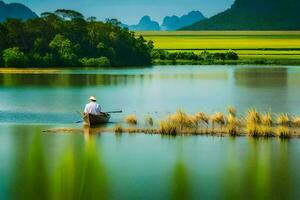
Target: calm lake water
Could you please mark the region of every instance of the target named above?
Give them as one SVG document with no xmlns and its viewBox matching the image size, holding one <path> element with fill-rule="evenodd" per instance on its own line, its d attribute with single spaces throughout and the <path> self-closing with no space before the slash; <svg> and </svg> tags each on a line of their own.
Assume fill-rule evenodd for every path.
<svg viewBox="0 0 300 200">
<path fill-rule="evenodd" d="M 156 135 L 130 134 L 116 135 L 112 133 L 103 133 L 95 135 L 72 133 L 42 133 L 45 129 L 69 127 L 81 128 L 81 124 L 75 124 L 80 118 L 76 112 L 83 109 L 88 97 L 92 95 L 97 96 L 104 111 L 123 109 L 124 113 L 113 115 L 111 125 L 121 121 L 128 114 L 136 114 L 141 120 L 147 114 L 159 119 L 179 108 L 191 113 L 198 111 L 204 111 L 211 114 L 217 111 L 225 111 L 229 105 L 235 106 L 241 116 L 250 106 L 262 111 L 282 112 L 300 115 L 300 67 L 206 66 L 157 66 L 147 68 L 83 70 L 66 70 L 51 74 L 0 74 L 0 199 L 27 197 L 29 199 L 97 199 L 101 198 L 116 199 L 231 199 L 237 198 L 256 199 L 297 199 L 300 194 L 300 139 L 294 139 L 287 141 L 275 139 L 257 140 L 244 137 L 238 138 L 219 138 L 199 136 L 175 137 L 168 137 Z"/>
</svg>

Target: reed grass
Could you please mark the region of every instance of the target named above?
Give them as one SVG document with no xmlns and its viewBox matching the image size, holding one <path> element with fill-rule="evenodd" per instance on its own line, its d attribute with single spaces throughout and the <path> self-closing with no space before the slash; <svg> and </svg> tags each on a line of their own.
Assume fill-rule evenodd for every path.
<svg viewBox="0 0 300 200">
<path fill-rule="evenodd" d="M 262 114 L 261 117 L 261 124 L 267 126 L 272 126 L 273 125 L 272 114 L 268 112 L 269 113 Z"/>
<path fill-rule="evenodd" d="M 266 137 L 272 137 L 273 135 L 273 131 L 272 133 L 273 129 L 272 131 L 272 126 L 268 125 L 261 125 L 259 126 L 258 127 L 258 132 L 259 136 Z"/>
<path fill-rule="evenodd" d="M 253 123 L 247 123 L 246 125 L 246 129 L 245 129 L 248 136 L 255 137 L 261 136 L 260 135 L 259 126 L 257 124 Z"/>
<path fill-rule="evenodd" d="M 125 118 L 125 122 L 130 125 L 137 125 L 138 121 L 136 116 L 134 115 L 129 115 Z"/>
<path fill-rule="evenodd" d="M 123 133 L 124 131 L 121 125 L 120 124 L 116 124 L 114 128 L 114 132 L 117 133 Z"/>
<path fill-rule="evenodd" d="M 261 124 L 258 128 L 258 132 L 261 136 L 265 137 L 269 137 L 273 136 L 272 129 L 273 122 L 272 115 L 272 114 L 268 112 L 261 115 Z"/>
<path fill-rule="evenodd" d="M 178 126 L 181 131 L 185 128 L 188 128 L 192 126 L 192 122 L 189 116 L 183 111 L 179 109 L 175 114 L 169 116 L 169 120 L 174 124 Z"/>
<path fill-rule="evenodd" d="M 260 115 L 257 111 L 258 110 L 251 108 L 253 109 L 248 110 L 246 114 L 246 123 L 252 123 L 259 124 L 261 120 L 261 116 Z"/>
<path fill-rule="evenodd" d="M 229 106 L 227 110 L 229 114 L 235 117 L 236 117 L 236 108 L 232 106 Z"/>
<path fill-rule="evenodd" d="M 225 123 L 225 119 L 223 113 L 219 112 L 216 113 L 212 116 L 211 117 L 213 131 L 214 131 L 215 125 L 216 124 L 220 125 L 220 126 L 222 130 L 222 126 L 223 127 Z"/>
<path fill-rule="evenodd" d="M 168 119 L 165 121 L 160 122 L 159 127 L 159 131 L 161 134 L 168 135 L 177 135 L 178 133 L 178 125 L 172 121 Z"/>
<path fill-rule="evenodd" d="M 191 129 L 194 131 L 192 132 L 197 132 L 199 126 L 199 122 L 197 118 L 195 117 L 197 116 L 192 115 L 190 116 L 188 116 L 188 121 L 186 125 L 185 126 L 186 129 Z"/>
<path fill-rule="evenodd" d="M 154 124 L 153 118 L 150 116 L 146 116 L 144 120 L 145 120 L 146 125 L 151 126 L 151 128 Z"/>
<path fill-rule="evenodd" d="M 207 127 L 209 124 L 209 117 L 203 112 L 199 112 L 195 114 L 195 117 L 199 125 L 200 123 L 201 125 L 201 123 L 206 125 Z"/>
<path fill-rule="evenodd" d="M 226 131 L 229 135 L 233 136 L 237 136 L 238 134 L 238 120 L 235 115 L 234 116 L 231 112 L 226 118 L 227 123 L 226 127 Z"/>
<path fill-rule="evenodd" d="M 176 113 L 169 115 L 155 126 L 153 118 L 150 116 L 145 116 L 145 127 L 132 126 L 137 125 L 138 121 L 135 115 L 130 115 L 125 118 L 126 123 L 130 126 L 124 128 L 117 123 L 112 130 L 116 133 L 121 133 L 125 132 L 130 133 L 145 133 L 152 134 L 175 135 L 194 135 L 192 134 L 200 135 L 204 134 L 215 135 L 217 134 L 221 136 L 225 133 L 231 136 L 245 135 L 253 137 L 271 137 L 275 136 L 283 138 L 288 138 L 292 136 L 292 133 L 289 128 L 292 125 L 300 128 L 300 117 L 293 117 L 291 120 L 287 114 L 281 114 L 274 118 L 273 119 L 272 113 L 268 112 L 261 114 L 255 109 L 249 109 L 246 113 L 244 118 L 239 119 L 236 115 L 236 110 L 232 107 L 228 107 L 228 115 L 224 117 L 224 113 L 218 112 L 209 117 L 205 112 L 198 112 L 193 115 L 189 115 L 182 110 L 177 110 Z M 202 125 L 206 125 L 206 130 L 202 129 Z M 215 129 L 215 125 L 219 126 L 219 127 Z M 295 132 L 300 131 L 295 129 Z M 212 127 L 209 127 L 210 123 Z"/>
<path fill-rule="evenodd" d="M 295 127 L 299 128 L 300 126 L 300 117 L 298 116 L 294 117 L 293 116 L 292 122 Z"/>
<path fill-rule="evenodd" d="M 277 116 L 277 123 L 282 126 L 290 126 L 290 119 L 288 115 L 289 114 L 281 114 Z"/>
<path fill-rule="evenodd" d="M 213 121 L 218 124 L 220 125 L 224 125 L 225 123 L 225 121 L 224 114 L 220 112 L 215 113 L 212 117 L 212 121 Z"/>
<path fill-rule="evenodd" d="M 291 137 L 291 133 L 288 126 L 278 126 L 276 130 L 277 137 L 278 135 L 279 137 L 284 139 L 289 138 Z"/>
<path fill-rule="evenodd" d="M 246 119 L 245 117 L 246 125 L 246 129 L 245 129 L 248 136 L 256 137 L 260 136 L 259 125 L 259 124 L 261 120 L 260 114 L 258 113 L 256 109 L 250 109 L 246 114 Z"/>
</svg>

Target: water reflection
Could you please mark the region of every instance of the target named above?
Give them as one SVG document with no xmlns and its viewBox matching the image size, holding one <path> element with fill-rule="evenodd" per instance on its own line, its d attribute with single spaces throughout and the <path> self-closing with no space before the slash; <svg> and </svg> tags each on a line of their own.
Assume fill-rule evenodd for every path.
<svg viewBox="0 0 300 200">
<path fill-rule="evenodd" d="M 42 86 L 61 87 L 70 87 L 70 86 L 74 87 L 101 86 L 122 85 L 126 85 L 134 82 L 133 76 L 127 75 L 121 75 L 113 76 L 109 75 L 89 74 L 24 74 L 0 74 L 0 85 L 4 87 L 29 86 L 44 87 Z M 144 79 L 141 76 L 140 79 Z"/>
<path fill-rule="evenodd" d="M 176 162 L 174 167 L 173 178 L 171 181 L 172 186 L 171 188 L 172 198 L 170 199 L 179 200 L 183 200 L 190 199 L 191 197 L 191 193 L 192 193 L 190 185 L 191 183 L 188 176 L 188 170 L 186 167 L 185 163 L 181 160 L 180 160 Z"/>
<path fill-rule="evenodd" d="M 224 195 L 227 199 L 292 199 L 297 192 L 292 190 L 291 184 L 293 183 L 290 172 L 290 167 L 291 159 L 288 154 L 287 151 L 288 146 L 284 140 L 257 139 L 249 138 L 248 144 L 250 145 L 244 155 L 238 155 L 236 143 L 232 143 L 233 147 L 230 147 L 231 157 L 227 162 L 227 166 L 224 172 L 224 183 L 223 181 Z"/>
<path fill-rule="evenodd" d="M 32 144 L 28 148 L 23 150 L 26 151 L 25 156 L 19 158 L 22 159 L 21 166 L 18 166 L 19 168 L 15 170 L 16 174 L 15 181 L 13 184 L 14 191 L 12 194 L 14 195 L 14 199 L 49 199 L 50 191 L 49 192 L 50 187 L 49 183 L 50 177 L 48 173 L 46 168 L 46 164 L 43 147 L 41 143 L 41 139 L 39 135 L 36 135 L 33 140 Z"/>
<path fill-rule="evenodd" d="M 278 156 L 270 158 L 272 159 L 272 171 L 271 169 L 272 174 L 271 178 L 272 186 L 272 192 L 273 197 L 277 197 L 279 199 L 294 199 L 298 197 L 299 193 L 298 194 L 298 189 L 294 190 L 295 189 L 293 186 L 294 182 L 293 179 L 297 180 L 299 178 L 298 174 L 292 174 L 291 171 L 292 170 L 291 163 L 293 159 L 293 158 L 290 157 L 290 153 L 289 149 L 290 149 L 289 141 L 287 140 L 282 139 L 278 139 L 277 143 L 279 143 L 278 149 L 274 149 L 274 153 Z"/>
<path fill-rule="evenodd" d="M 73 87 L 104 86 L 108 86 L 136 84 L 151 83 L 154 78 L 159 80 L 178 79 L 191 79 L 189 80 L 197 79 L 218 80 L 227 78 L 227 74 L 223 72 L 224 73 L 217 73 L 200 73 L 196 74 L 190 73 L 184 73 L 180 74 L 178 73 L 166 74 L 162 73 L 136 74 L 78 74 L 18 74 L 0 74 L 0 86 L 6 87 L 29 86 L 43 87 L 47 86 L 56 87 Z"/>
<path fill-rule="evenodd" d="M 146 135 L 129 135 L 115 136 L 111 134 L 96 134 L 88 129 L 84 135 L 40 135 L 42 128 L 20 126 L 18 130 L 14 129 L 8 136 L 12 142 L 8 156 L 16 159 L 6 161 L 10 164 L 5 168 L 6 172 L 12 171 L 12 181 L 6 195 L 14 199 L 119 199 L 123 197 L 155 199 L 204 199 L 295 199 L 299 195 L 298 186 L 300 175 L 299 170 L 295 170 L 291 173 L 292 168 L 297 169 L 299 165 L 297 161 L 298 154 L 294 152 L 300 141 L 296 140 L 259 139 L 247 138 L 178 137 L 165 137 Z M 116 137 L 122 137 L 122 141 L 116 141 Z M 6 138 L 1 138 L 0 145 L 4 142 Z M 8 179 L 0 180 L 0 185 Z M 5 161 L 0 156 L 1 162 Z M 29 134 L 35 132 L 40 134 Z"/>
<path fill-rule="evenodd" d="M 28 149 L 25 149 L 26 153 L 21 158 L 21 165 L 15 169 L 15 179 L 12 186 L 13 190 L 12 194 L 14 199 L 95 199 L 107 199 L 108 191 L 108 184 L 104 164 L 102 161 L 100 152 L 96 150 L 94 136 L 90 134 L 85 139 L 85 143 L 84 148 L 79 151 L 72 143 L 62 152 L 58 156 L 50 158 L 45 157 L 49 154 L 44 151 L 47 151 L 40 135 L 36 134 Z M 57 163 L 53 168 L 50 167 L 52 162 Z"/>
<path fill-rule="evenodd" d="M 283 88 L 287 87 L 288 81 L 288 69 L 286 68 L 271 68 L 273 67 L 267 68 L 253 68 L 249 67 L 243 68 L 242 67 L 234 70 L 234 75 L 235 81 L 235 85 L 250 88 L 264 88 L 277 87 L 281 87 Z"/>
<path fill-rule="evenodd" d="M 270 67 L 269 68 L 249 67 L 243 68 L 242 67 L 234 69 L 234 81 L 235 89 L 233 94 L 233 98 L 236 103 L 235 104 L 244 109 L 249 109 L 249 107 L 255 107 L 259 110 L 267 112 L 274 112 L 295 113 L 295 109 L 291 109 L 291 105 L 294 100 L 291 96 L 295 91 L 290 89 L 294 86 L 290 85 L 289 84 L 290 77 L 288 72 L 288 68 L 284 68 Z"/>
</svg>

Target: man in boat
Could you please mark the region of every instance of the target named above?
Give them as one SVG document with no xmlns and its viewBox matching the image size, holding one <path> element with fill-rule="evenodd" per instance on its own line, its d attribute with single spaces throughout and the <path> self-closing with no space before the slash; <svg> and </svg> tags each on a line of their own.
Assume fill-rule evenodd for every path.
<svg viewBox="0 0 300 200">
<path fill-rule="evenodd" d="M 95 102 L 97 101 L 95 96 L 92 96 L 88 99 L 91 101 L 87 104 L 86 105 L 84 111 L 84 115 L 89 114 L 96 115 L 100 115 L 102 114 L 100 105 Z"/>
</svg>

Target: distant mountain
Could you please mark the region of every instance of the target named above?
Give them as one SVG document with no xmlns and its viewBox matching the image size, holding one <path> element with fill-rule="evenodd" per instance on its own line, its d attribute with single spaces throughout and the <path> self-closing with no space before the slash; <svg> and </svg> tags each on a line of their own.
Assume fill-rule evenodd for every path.
<svg viewBox="0 0 300 200">
<path fill-rule="evenodd" d="M 144 18 L 143 16 L 137 25 L 129 25 L 123 24 L 120 26 L 126 27 L 130 30 L 135 31 L 155 31 L 160 30 L 160 27 L 158 22 L 154 21 L 153 22 L 149 16 L 144 16 Z"/>
<path fill-rule="evenodd" d="M 208 19 L 201 21 L 189 26 L 182 28 L 185 30 L 300 30 L 300 0 L 236 0 L 231 8 Z"/>
<path fill-rule="evenodd" d="M 180 17 L 174 15 L 172 16 L 166 16 L 163 21 L 162 25 L 160 26 L 158 22 L 151 20 L 150 16 L 145 16 L 141 18 L 140 22 L 136 25 L 131 25 L 121 24 L 122 27 L 126 27 L 131 30 L 136 31 L 148 31 L 169 30 L 176 30 L 202 20 L 206 19 L 200 11 L 193 11 L 185 15 L 184 15 Z"/>
<path fill-rule="evenodd" d="M 15 18 L 25 20 L 38 17 L 34 12 L 29 9 L 29 8 L 22 4 L 16 3 L 7 4 L 2 1 L 0 1 L 0 22 L 6 21 L 4 20 L 7 18 Z"/>
<path fill-rule="evenodd" d="M 185 15 L 184 15 L 180 17 L 174 15 L 172 16 L 166 16 L 163 21 L 163 22 L 162 26 L 161 24 L 162 30 L 176 30 L 186 26 L 192 25 L 193 23 L 201 21 L 207 18 L 199 11 L 193 11 Z"/>
</svg>

